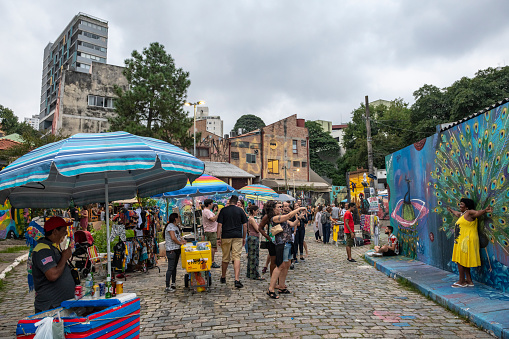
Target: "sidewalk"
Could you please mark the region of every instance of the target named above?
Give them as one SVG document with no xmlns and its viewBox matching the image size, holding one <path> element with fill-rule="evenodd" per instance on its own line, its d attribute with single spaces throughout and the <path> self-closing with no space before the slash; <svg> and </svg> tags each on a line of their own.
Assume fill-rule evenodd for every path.
<svg viewBox="0 0 509 339">
<path fill-rule="evenodd" d="M 409 258 L 404 256 L 392 257 L 373 257 L 365 255 L 366 260 L 378 270 L 395 279 L 399 278 L 408 282 L 426 296 L 453 311 L 467 318 L 475 325 L 491 332 L 499 338 L 509 338 L 509 294 L 500 291 L 477 282 L 475 287 L 457 288 L 450 287 L 457 279 L 457 275 Z"/>
</svg>

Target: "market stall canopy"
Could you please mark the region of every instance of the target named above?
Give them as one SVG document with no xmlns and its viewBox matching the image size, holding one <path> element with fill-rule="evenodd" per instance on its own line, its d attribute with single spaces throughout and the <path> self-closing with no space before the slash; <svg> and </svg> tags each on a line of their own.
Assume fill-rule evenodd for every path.
<svg viewBox="0 0 509 339">
<path fill-rule="evenodd" d="M 245 194 L 257 196 L 261 196 L 277 198 L 279 196 L 275 191 L 268 187 L 263 185 L 256 184 L 254 185 L 249 185 L 244 187 L 239 190 L 240 193 Z"/>
<path fill-rule="evenodd" d="M 19 158 L 0 172 L 0 200 L 4 202 L 7 197 L 15 208 L 67 208 L 72 200 L 77 205 L 100 202 L 105 202 L 105 190 L 107 190 L 109 201 L 115 200 L 128 199 L 134 196 L 147 197 L 162 193 L 179 189 L 185 186 L 188 180 L 193 181 L 205 171 L 203 162 L 177 147 L 161 140 L 133 135 L 126 132 L 77 134 L 69 138 L 40 147 Z"/>
<path fill-rule="evenodd" d="M 297 200 L 293 197 L 287 194 L 279 194 L 278 198 L 274 199 L 276 200 L 281 201 L 293 201 Z"/>
<path fill-rule="evenodd" d="M 298 190 L 304 188 L 307 190 L 318 192 L 327 192 L 331 191 L 331 185 L 325 182 L 317 182 L 299 181 L 295 180 L 295 186 Z M 285 188 L 287 185 L 290 189 L 294 187 L 294 180 L 288 180 L 285 185 L 285 180 L 275 179 L 263 179 L 262 182 L 267 185 L 274 188 Z"/>
<path fill-rule="evenodd" d="M 168 192 L 155 196 L 159 198 L 177 198 L 201 196 L 205 195 L 216 194 L 230 193 L 236 190 L 233 187 L 213 176 L 207 175 L 204 174 L 191 183 L 190 184 L 189 180 L 185 187 L 179 190 Z"/>
</svg>

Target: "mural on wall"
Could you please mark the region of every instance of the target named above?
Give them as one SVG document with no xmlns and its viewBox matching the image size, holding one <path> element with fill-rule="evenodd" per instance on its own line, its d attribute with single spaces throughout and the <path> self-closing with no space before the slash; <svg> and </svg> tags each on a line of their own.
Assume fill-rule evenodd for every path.
<svg viewBox="0 0 509 339">
<path fill-rule="evenodd" d="M 12 209 L 9 200 L 5 200 L 4 204 L 0 204 L 0 239 L 13 238 L 18 238 L 20 233 L 12 216 L 11 213 L 14 209 Z"/>
<path fill-rule="evenodd" d="M 479 224 L 481 266 L 471 270 L 474 279 L 507 292 L 509 288 L 509 229 L 508 225 L 509 191 L 509 146 L 506 135 L 509 125 L 507 114 L 509 104 L 506 103 L 481 114 L 392 154 L 386 157 L 390 195 L 391 224 L 397 229 L 397 235 L 402 243 L 402 252 L 406 255 L 446 270 L 457 272 L 457 266 L 451 260 L 454 237 L 454 228 L 457 218 L 446 211 L 448 206 L 458 210 L 460 199 L 464 197 L 473 199 L 477 209 L 483 209 L 490 205 L 494 208 L 493 214 L 480 217 Z"/>
<path fill-rule="evenodd" d="M 348 195 L 347 187 L 345 186 L 332 186 L 332 189 L 330 193 L 330 202 L 335 204 L 339 206 L 339 205 L 343 200 L 347 199 Z"/>
</svg>

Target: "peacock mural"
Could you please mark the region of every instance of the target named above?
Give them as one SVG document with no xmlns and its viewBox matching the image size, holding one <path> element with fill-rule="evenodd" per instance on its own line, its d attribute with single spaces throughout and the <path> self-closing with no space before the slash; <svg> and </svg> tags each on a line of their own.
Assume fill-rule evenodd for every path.
<svg viewBox="0 0 509 339">
<path fill-rule="evenodd" d="M 504 102 L 460 123 L 446 129 L 420 142 L 387 156 L 386 161 L 390 191 L 391 224 L 396 228 L 404 243 L 408 240 L 410 244 L 402 244 L 407 248 L 405 255 L 416 258 L 432 265 L 455 272 L 456 266 L 451 261 L 452 248 L 456 218 L 447 211 L 448 206 L 458 210 L 461 197 L 473 199 L 478 210 L 493 205 L 494 212 L 482 218 L 479 223 L 479 232 L 482 266 L 472 272 L 474 279 L 499 288 L 504 291 L 509 291 L 509 220 L 508 216 L 509 200 L 509 143 L 506 135 L 509 131 L 509 119 L 508 114 L 509 104 L 506 99 Z"/>
</svg>

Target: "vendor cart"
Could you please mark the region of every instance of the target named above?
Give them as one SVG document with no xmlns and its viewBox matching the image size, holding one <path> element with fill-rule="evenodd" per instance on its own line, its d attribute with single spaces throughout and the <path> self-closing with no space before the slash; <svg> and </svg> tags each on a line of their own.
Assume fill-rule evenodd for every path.
<svg viewBox="0 0 509 339">
<path fill-rule="evenodd" d="M 197 242 L 195 241 L 181 246 L 181 260 L 182 266 L 187 272 L 184 277 L 185 287 L 194 289 L 197 291 L 202 291 L 202 289 L 209 291 L 212 283 L 211 275 L 210 271 L 212 263 L 211 250 L 211 243 L 207 241 L 205 242 Z"/>
<path fill-rule="evenodd" d="M 111 299 L 85 297 L 79 300 L 70 300 L 62 302 L 61 307 L 33 315 L 19 321 L 17 325 L 16 334 L 18 339 L 22 338 L 26 339 L 35 337 L 36 328 L 35 324 L 42 319 L 46 317 L 54 317 L 53 322 L 58 322 L 60 317 L 64 324 L 65 338 L 135 338 L 139 337 L 140 323 L 140 300 L 135 293 L 122 293 Z"/>
</svg>

